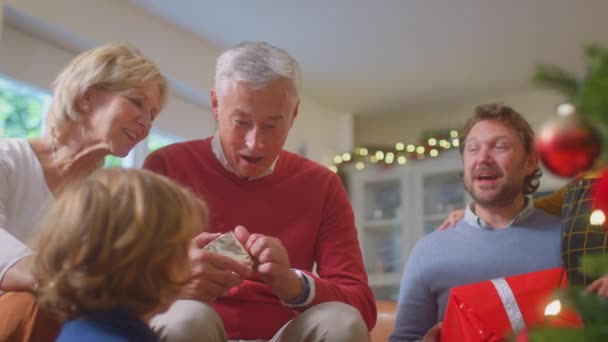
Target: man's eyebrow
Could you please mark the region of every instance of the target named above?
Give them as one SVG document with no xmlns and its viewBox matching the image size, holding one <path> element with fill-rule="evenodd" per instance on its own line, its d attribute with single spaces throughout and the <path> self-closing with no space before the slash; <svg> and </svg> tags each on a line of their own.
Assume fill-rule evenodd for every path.
<svg viewBox="0 0 608 342">
<path fill-rule="evenodd" d="M 240 109 L 237 108 L 233 110 L 233 115 L 244 116 L 249 116 L 248 114 Z"/>
<path fill-rule="evenodd" d="M 284 119 L 285 118 L 281 115 L 277 114 L 278 115 L 274 115 L 268 118 L 268 120 L 275 121 L 280 121 Z"/>
</svg>

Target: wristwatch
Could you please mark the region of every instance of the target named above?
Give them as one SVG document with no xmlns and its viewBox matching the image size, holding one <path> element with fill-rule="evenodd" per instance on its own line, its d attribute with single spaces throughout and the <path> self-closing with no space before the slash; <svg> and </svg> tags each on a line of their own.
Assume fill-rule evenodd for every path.
<svg viewBox="0 0 608 342">
<path fill-rule="evenodd" d="M 308 277 L 302 272 L 300 270 L 292 269 L 298 277 L 300 279 L 302 286 L 302 290 L 299 296 L 290 302 L 289 304 L 294 305 L 300 305 L 306 302 L 306 301 L 310 295 L 311 288 Z"/>
</svg>

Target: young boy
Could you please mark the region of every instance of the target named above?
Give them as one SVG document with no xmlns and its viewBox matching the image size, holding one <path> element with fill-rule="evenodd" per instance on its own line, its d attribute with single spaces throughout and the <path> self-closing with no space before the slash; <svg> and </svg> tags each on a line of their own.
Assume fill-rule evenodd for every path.
<svg viewBox="0 0 608 342">
<path fill-rule="evenodd" d="M 97 171 L 88 177 L 70 184 L 59 196 L 48 214 L 38 237 L 33 272 L 39 283 L 37 291 L 41 306 L 51 310 L 66 320 L 57 341 L 159 341 L 146 322 L 155 314 L 165 311 L 182 287 L 191 278 L 188 248 L 191 240 L 207 223 L 206 206 L 192 194 L 164 177 L 140 170 L 108 169 Z"/>
</svg>

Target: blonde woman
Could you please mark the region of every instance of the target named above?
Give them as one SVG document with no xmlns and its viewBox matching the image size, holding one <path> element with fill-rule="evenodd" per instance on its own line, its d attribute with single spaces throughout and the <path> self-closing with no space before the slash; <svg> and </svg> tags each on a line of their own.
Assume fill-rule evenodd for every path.
<svg viewBox="0 0 608 342">
<path fill-rule="evenodd" d="M 111 44 L 89 50 L 77 56 L 59 75 L 54 83 L 54 96 L 47 118 L 48 137 L 33 139 L 0 139 L 0 340 L 11 338 L 36 341 L 32 333 L 41 332 L 40 341 L 49 340 L 47 329 L 35 327 L 43 323 L 44 319 L 33 319 L 38 317 L 38 309 L 32 302 L 32 298 L 16 292 L 2 293 L 9 291 L 35 291 L 36 284 L 27 266 L 30 250 L 23 241 L 34 233 L 39 221 L 63 186 L 71 180 L 87 175 L 102 166 L 106 155 L 126 156 L 131 149 L 148 135 L 152 122 L 165 105 L 168 92 L 168 83 L 155 64 L 133 47 Z M 21 336 L 15 337 L 17 327 L 24 329 Z M 23 322 L 24 317 L 33 318 Z"/>
<path fill-rule="evenodd" d="M 207 216 L 205 205 L 192 194 L 164 177 L 142 170 L 105 169 L 94 172 L 90 177 L 70 184 L 57 199 L 44 220 L 35 250 L 33 275 L 39 281 L 38 296 L 40 305 L 67 320 L 56 340 L 61 342 L 86 341 L 154 341 L 159 340 L 146 323 L 148 319 L 167 308 L 190 277 L 188 250 L 191 239 L 206 226 Z"/>
</svg>

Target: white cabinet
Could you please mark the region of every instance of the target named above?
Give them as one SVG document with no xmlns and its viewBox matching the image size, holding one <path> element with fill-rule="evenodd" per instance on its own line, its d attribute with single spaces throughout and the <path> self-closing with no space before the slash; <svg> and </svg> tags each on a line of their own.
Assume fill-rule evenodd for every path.
<svg viewBox="0 0 608 342">
<path fill-rule="evenodd" d="M 464 188 L 462 181 L 462 159 L 457 149 L 443 152 L 438 157 L 417 161 L 409 161 L 404 165 L 387 166 L 381 163 L 374 164 L 368 163 L 362 171 L 350 166 L 346 166 L 347 183 L 355 216 L 366 269 L 371 286 L 377 299 L 386 300 L 396 300 L 403 268 L 413 246 L 420 237 L 433 231 L 442 223 L 451 211 L 462 208 L 471 200 Z M 539 192 L 550 192 L 562 186 L 567 181 L 549 176 L 542 177 Z"/>
</svg>

